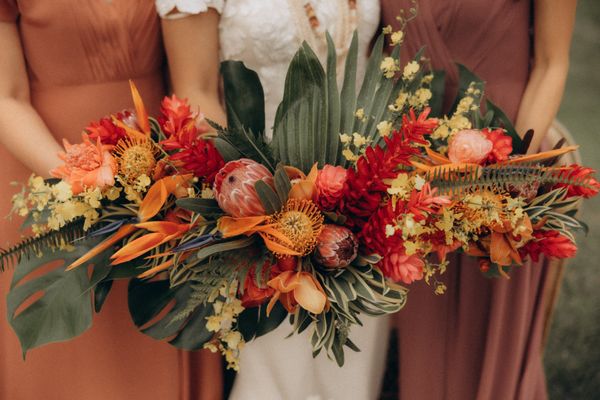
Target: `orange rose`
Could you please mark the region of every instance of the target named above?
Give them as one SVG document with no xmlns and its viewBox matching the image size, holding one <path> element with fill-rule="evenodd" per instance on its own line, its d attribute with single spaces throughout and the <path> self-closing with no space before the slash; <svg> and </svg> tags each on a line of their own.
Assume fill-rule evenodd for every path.
<svg viewBox="0 0 600 400">
<path fill-rule="evenodd" d="M 478 164 L 485 160 L 493 149 L 493 143 L 482 133 L 478 130 L 462 130 L 455 134 L 450 141 L 448 151 L 448 157 L 452 162 L 457 164 L 462 163 L 474 163 Z"/>
<path fill-rule="evenodd" d="M 71 144 L 66 140 L 63 141 L 65 152 L 61 152 L 59 156 L 65 163 L 65 164 L 49 172 L 54 177 L 62 179 L 71 185 L 72 192 L 75 196 L 88 188 L 102 188 L 114 185 L 114 178 L 117 171 L 117 163 L 109 151 L 112 146 L 102 145 L 99 139 L 94 144 L 86 134 L 82 134 L 83 139 L 82 143 L 76 144 Z"/>
</svg>

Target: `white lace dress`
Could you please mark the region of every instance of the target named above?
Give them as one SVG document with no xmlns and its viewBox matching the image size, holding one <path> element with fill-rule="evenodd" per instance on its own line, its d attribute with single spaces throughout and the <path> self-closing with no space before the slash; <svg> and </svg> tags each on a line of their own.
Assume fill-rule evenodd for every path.
<svg viewBox="0 0 600 400">
<path fill-rule="evenodd" d="M 373 318 L 363 317 L 364 326 L 353 328 L 350 338 L 362 349 L 359 354 L 347 349 L 345 365 L 341 369 L 323 353 L 313 360 L 308 333 L 285 338 L 291 331 L 291 326 L 286 322 L 273 332 L 247 344 L 242 351 L 240 369 L 230 398 L 234 400 L 303 400 L 307 399 L 316 400 L 343 399 L 364 400 L 377 399 L 384 370 L 388 337 L 388 321 L 386 317 Z M 204 12 L 212 8 L 221 14 L 219 26 L 221 59 L 240 60 L 249 68 L 257 72 L 264 90 L 267 134 L 270 135 L 277 107 L 283 95 L 286 72 L 290 61 L 301 43 L 301 30 L 287 0 L 156 0 L 157 10 L 162 17 L 177 18 Z M 357 23 L 359 34 L 359 51 L 358 76 L 362 77 L 366 63 L 368 47 L 379 23 L 379 0 L 357 0 Z M 312 0 L 312 5 L 320 23 L 335 37 L 340 26 L 338 2 L 331 0 Z"/>
</svg>

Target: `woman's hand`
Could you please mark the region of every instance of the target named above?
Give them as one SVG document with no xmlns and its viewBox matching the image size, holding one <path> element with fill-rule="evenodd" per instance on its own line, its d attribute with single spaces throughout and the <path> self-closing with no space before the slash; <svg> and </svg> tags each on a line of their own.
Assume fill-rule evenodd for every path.
<svg viewBox="0 0 600 400">
<path fill-rule="evenodd" d="M 164 43 L 168 58 L 172 85 L 174 93 L 178 96 L 189 100 L 190 104 L 199 106 L 202 113 L 209 118 L 223 125 L 227 124 L 225 114 L 219 98 L 220 77 L 219 70 L 219 35 L 218 31 L 219 15 L 215 10 L 209 8 L 208 12 L 177 19 L 164 19 L 162 23 Z"/>
<path fill-rule="evenodd" d="M 576 0 L 536 0 L 534 10 L 534 55 L 532 71 L 520 105 L 516 122 L 516 130 L 523 135 L 528 129 L 533 129 L 535 134 L 528 152 L 537 152 L 558 111 L 563 94 L 569 66 L 569 53 L 573 28 L 575 19 Z"/>
<path fill-rule="evenodd" d="M 16 25 L 12 23 L 0 22 L 0 47 L 3 53 L 0 59 L 0 143 L 26 166 L 36 173 L 42 176 L 49 176 L 49 171 L 61 163 L 57 155 L 61 148 L 31 104 L 29 98 L 29 83 L 19 35 Z"/>
</svg>

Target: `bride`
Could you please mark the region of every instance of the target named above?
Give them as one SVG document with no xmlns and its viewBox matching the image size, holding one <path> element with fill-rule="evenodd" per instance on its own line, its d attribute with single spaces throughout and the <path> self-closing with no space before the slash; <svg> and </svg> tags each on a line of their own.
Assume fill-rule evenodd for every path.
<svg viewBox="0 0 600 400">
<path fill-rule="evenodd" d="M 226 0 L 156 0 L 157 9 L 163 20 L 163 32 L 174 92 L 179 96 L 188 98 L 191 104 L 197 104 L 204 114 L 220 123 L 225 123 L 225 114 L 219 99 L 219 61 L 226 59 L 243 61 L 247 67 L 257 72 L 264 89 L 267 137 L 272 138 L 272 127 L 277 107 L 283 95 L 286 71 L 293 56 L 303 41 L 307 41 L 323 61 L 326 47 L 325 31 L 329 31 L 334 40 L 340 60 L 338 64 L 342 65 L 354 30 L 359 31 L 359 46 L 358 77 L 363 76 L 369 44 L 379 24 L 379 0 Z M 351 338 L 361 348 L 362 352 L 349 354 L 343 369 L 323 355 L 313 359 L 307 333 L 286 338 L 292 327 L 286 322 L 269 335 L 247 344 L 241 355 L 240 371 L 236 379 L 231 398 L 248 400 L 291 399 L 374 399 L 378 397 L 384 367 L 388 336 L 388 320 L 383 317 L 368 319 L 364 317 L 364 326 L 356 329 L 351 334 Z"/>
</svg>

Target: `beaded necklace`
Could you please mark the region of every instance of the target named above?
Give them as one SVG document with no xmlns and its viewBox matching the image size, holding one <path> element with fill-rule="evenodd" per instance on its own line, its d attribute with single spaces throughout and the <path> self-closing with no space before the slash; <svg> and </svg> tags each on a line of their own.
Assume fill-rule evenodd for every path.
<svg viewBox="0 0 600 400">
<path fill-rule="evenodd" d="M 299 30 L 299 38 L 302 42 L 305 40 L 318 55 L 324 58 L 327 53 L 327 46 L 326 31 L 323 27 L 317 16 L 311 1 L 293 0 L 288 0 L 289 6 Z M 336 50 L 338 71 L 342 67 L 347 53 L 349 49 L 349 45 L 354 31 L 357 27 L 357 7 L 356 0 L 332 0 L 337 1 L 338 19 L 336 22 L 336 30 L 333 40 Z"/>
</svg>

